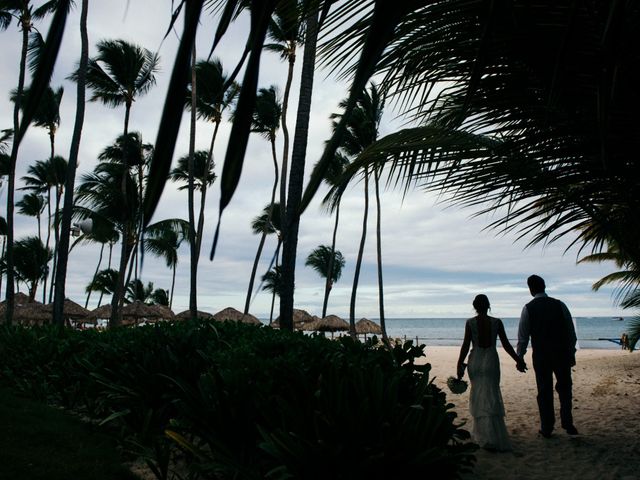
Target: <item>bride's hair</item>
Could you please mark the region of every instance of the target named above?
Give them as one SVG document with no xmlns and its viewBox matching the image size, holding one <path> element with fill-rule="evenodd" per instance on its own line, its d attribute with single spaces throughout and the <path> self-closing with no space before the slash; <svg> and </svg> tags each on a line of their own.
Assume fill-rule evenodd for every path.
<svg viewBox="0 0 640 480">
<path fill-rule="evenodd" d="M 490 308 L 490 304 L 489 300 L 487 296 L 483 294 L 479 294 L 474 299 L 472 304 L 477 313 L 486 313 Z"/>
</svg>

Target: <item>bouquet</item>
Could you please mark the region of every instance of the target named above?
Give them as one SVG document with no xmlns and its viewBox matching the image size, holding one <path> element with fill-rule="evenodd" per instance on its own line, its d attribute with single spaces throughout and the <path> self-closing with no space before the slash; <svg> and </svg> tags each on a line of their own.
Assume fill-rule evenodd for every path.
<svg viewBox="0 0 640 480">
<path fill-rule="evenodd" d="M 451 392 L 455 394 L 461 394 L 466 391 L 468 387 L 468 383 L 465 381 L 452 376 L 450 376 L 447 381 L 447 385 Z"/>
</svg>

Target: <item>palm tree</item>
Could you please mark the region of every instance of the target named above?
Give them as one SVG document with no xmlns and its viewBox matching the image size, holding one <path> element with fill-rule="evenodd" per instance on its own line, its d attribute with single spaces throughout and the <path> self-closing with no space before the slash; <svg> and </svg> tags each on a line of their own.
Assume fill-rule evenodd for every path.
<svg viewBox="0 0 640 480">
<path fill-rule="evenodd" d="M 127 286 L 127 293 L 125 299 L 125 303 L 132 303 L 136 301 L 139 301 L 144 303 L 148 302 L 154 290 L 154 286 L 153 282 L 150 282 L 145 286 L 143 282 L 138 279 L 134 279 L 129 282 Z"/>
<path fill-rule="evenodd" d="M 98 53 L 95 58 L 89 58 L 86 76 L 86 85 L 93 93 L 89 100 L 102 102 L 105 106 L 114 107 L 125 106 L 125 113 L 123 135 L 128 133 L 130 110 L 136 98 L 147 93 L 155 84 L 155 73 L 158 69 L 159 58 L 146 49 L 123 40 L 101 40 L 96 46 Z M 76 82 L 78 78 L 77 73 L 71 76 Z"/>
<path fill-rule="evenodd" d="M 7 223 L 4 217 L 0 216 L 0 237 L 2 237 L 2 247 L 0 250 L 0 258 L 5 258 L 6 242 L 5 238 L 7 234 Z M 0 271 L 0 290 L 1 292 L 2 283 L 4 272 Z"/>
<path fill-rule="evenodd" d="M 7 271 L 6 312 L 6 324 L 11 325 L 13 318 L 14 296 L 14 205 L 15 171 L 19 145 L 18 137 L 20 130 L 20 99 L 24 90 L 24 86 L 29 38 L 33 19 L 41 19 L 56 8 L 57 0 L 47 1 L 35 10 L 29 0 L 0 0 L 0 30 L 6 29 L 14 18 L 18 22 L 22 31 L 22 42 L 17 86 L 16 91 L 18 100 L 14 103 L 13 120 L 13 139 L 8 168 L 7 217 L 7 248 L 6 259 Z"/>
<path fill-rule="evenodd" d="M 330 8 L 331 2 L 314 4 L 311 1 L 309 9 L 304 12 L 305 24 L 305 35 L 302 70 L 300 80 L 300 90 L 296 123 L 289 175 L 286 215 L 283 221 L 282 291 L 280 305 L 281 328 L 288 330 L 293 330 L 293 316 L 295 273 L 295 268 L 301 204 L 307 143 L 316 55 L 316 48 L 319 30 Z"/>
<path fill-rule="evenodd" d="M 109 249 L 108 256 L 107 269 L 111 269 L 113 247 L 119 240 L 119 234 L 113 222 L 103 217 L 96 215 L 89 215 L 87 210 L 80 208 L 76 208 L 76 215 L 79 220 L 91 219 L 92 224 L 90 233 L 81 235 L 71 246 L 71 250 L 78 244 L 87 242 L 90 243 L 98 243 L 101 245 L 100 252 L 93 278 L 95 279 L 99 272 L 102 263 L 104 252 L 104 247 L 108 244 Z M 85 308 L 88 308 L 92 290 L 87 290 L 87 297 L 85 303 Z M 98 303 L 101 303 L 101 297 Z"/>
<path fill-rule="evenodd" d="M 256 101 L 256 105 L 252 119 L 252 131 L 260 134 L 266 138 L 271 144 L 271 150 L 274 169 L 274 180 L 271 197 L 269 210 L 267 213 L 266 223 L 269 223 L 274 214 L 275 202 L 279 175 L 279 171 L 275 144 L 277 131 L 280 125 L 280 121 L 282 110 L 278 97 L 277 89 L 274 85 L 267 89 L 261 88 Z M 244 313 L 248 315 L 249 311 L 250 301 L 257 267 L 268 230 L 263 230 L 257 253 L 250 278 L 245 304 Z"/>
<path fill-rule="evenodd" d="M 355 160 L 364 151 L 377 140 L 378 130 L 384 107 L 384 98 L 380 95 L 376 86 L 372 83 L 370 88 L 362 93 L 350 115 L 340 147 L 345 154 Z M 350 305 L 350 333 L 355 336 L 355 306 L 360 272 L 367 232 L 369 196 L 369 169 L 365 168 L 363 173 L 364 179 L 364 190 L 365 202 L 362 232 L 355 270 Z M 381 327 L 385 338 L 384 310 L 381 263 L 380 221 L 380 204 L 378 186 L 379 173 L 374 172 L 374 177 L 376 193 L 377 217 L 377 245 L 379 296 Z M 332 114 L 334 132 L 339 126 L 342 114 Z M 346 108 L 348 100 L 339 103 L 342 108 Z"/>
<path fill-rule="evenodd" d="M 171 307 L 173 298 L 175 284 L 176 270 L 178 259 L 178 250 L 182 242 L 188 238 L 190 226 L 188 222 L 178 219 L 171 219 L 158 222 L 145 228 L 145 236 L 144 249 L 149 252 L 157 256 L 164 258 L 167 266 L 172 269 L 172 280 L 168 305 Z"/>
<path fill-rule="evenodd" d="M 201 192 L 214 183 L 217 177 L 214 171 L 214 166 L 213 162 L 209 162 L 209 152 L 202 150 L 194 152 L 193 165 L 194 189 Z M 171 172 L 170 177 L 172 181 L 182 183 L 177 190 L 184 190 L 188 188 L 188 182 L 189 178 L 188 171 L 188 166 L 189 156 L 186 155 L 178 159 L 177 166 Z"/>
<path fill-rule="evenodd" d="M 18 209 L 18 213 L 36 218 L 38 227 L 38 238 L 41 239 L 41 215 L 45 207 L 45 198 L 35 193 L 30 193 L 23 196 L 23 197 L 20 201 L 16 202 L 16 206 Z"/>
<path fill-rule="evenodd" d="M 33 125 L 44 128 L 48 133 L 50 145 L 50 158 L 55 157 L 55 140 L 58 127 L 60 123 L 60 105 L 64 91 L 64 87 L 60 87 L 54 91 L 50 86 L 44 91 L 33 117 Z M 26 87 L 22 92 L 19 104 L 24 108 L 31 91 Z M 11 92 L 11 101 L 16 102 L 18 97 L 18 92 L 15 90 Z"/>
<path fill-rule="evenodd" d="M 49 268 L 48 264 L 52 256 L 51 250 L 46 247 L 38 237 L 31 236 L 15 242 L 15 247 L 16 262 L 14 268 L 14 274 L 16 281 L 22 282 L 26 284 L 28 289 L 29 300 L 33 302 L 39 282 L 44 279 Z M 4 258 L 1 266 L 3 271 L 7 271 L 6 259 Z"/>
<path fill-rule="evenodd" d="M 280 265 L 276 265 L 261 277 L 263 284 L 262 290 L 272 293 L 272 301 L 269 324 L 271 324 L 273 320 L 273 315 L 275 299 L 276 295 L 281 299 L 282 291 L 282 273 Z M 282 329 L 282 324 L 280 326 Z"/>
<path fill-rule="evenodd" d="M 280 205 L 282 209 L 281 218 L 285 217 L 286 195 L 289 149 L 290 138 L 286 119 L 289 99 L 295 65 L 297 47 L 303 43 L 304 36 L 302 31 L 303 19 L 303 9 L 297 0 L 287 0 L 278 3 L 270 22 L 267 34 L 268 38 L 272 43 L 265 44 L 264 49 L 277 53 L 283 61 L 288 61 L 288 69 L 282 104 L 282 117 L 283 146 L 280 189 Z"/>
<path fill-rule="evenodd" d="M 95 274 L 91 282 L 86 286 L 86 292 L 89 294 L 94 291 L 100 292 L 100 295 L 97 306 L 100 307 L 102 299 L 104 295 L 113 295 L 117 284 L 118 272 L 110 267 L 99 271 Z"/>
<path fill-rule="evenodd" d="M 27 175 L 21 178 L 25 185 L 22 189 L 26 190 L 39 194 L 46 194 L 47 198 L 46 202 L 48 213 L 46 247 L 49 248 L 52 228 L 54 232 L 54 240 L 53 257 L 54 263 L 53 270 L 55 271 L 55 264 L 59 234 L 59 224 L 60 202 L 64 191 L 64 187 L 68 162 L 62 157 L 56 155 L 44 161 L 40 160 L 28 168 Z M 43 303 L 45 303 L 48 276 L 47 272 L 47 278 L 44 279 L 43 298 Z M 52 195 L 51 191 L 52 189 L 55 202 L 54 212 L 51 211 Z M 50 293 L 50 300 L 53 294 Z"/>
<path fill-rule="evenodd" d="M 55 282 L 55 287 L 53 317 L 54 324 L 62 325 L 64 321 L 63 316 L 63 309 L 66 296 L 65 290 L 66 286 L 66 276 L 70 242 L 71 220 L 73 208 L 73 195 L 75 187 L 75 181 L 82 130 L 84 122 L 86 89 L 86 75 L 88 64 L 88 53 L 89 45 L 87 24 L 88 12 L 88 0 L 82 0 L 80 23 L 81 49 L 79 64 L 76 74 L 77 91 L 76 100 L 76 111 L 73 134 L 71 141 L 65 187 L 64 206 L 61 221 L 61 233 L 59 246 Z"/>
<path fill-rule="evenodd" d="M 334 156 L 334 160 L 326 171 L 324 180 L 331 188 L 330 192 L 326 195 L 322 202 L 323 206 L 331 211 L 335 210 L 335 221 L 332 236 L 331 251 L 325 284 L 325 290 L 323 302 L 322 319 L 326 316 L 330 286 L 332 276 L 334 255 L 336 248 L 337 231 L 339 223 L 340 205 L 343 190 L 341 188 L 340 181 L 349 162 L 348 158 L 340 152 L 336 152 Z"/>
<path fill-rule="evenodd" d="M 193 109 L 195 103 L 195 114 L 191 116 L 190 154 L 188 158 L 192 158 L 194 172 L 198 171 L 198 152 L 194 152 L 191 156 L 192 144 L 195 151 L 195 117 L 214 124 L 210 145 L 202 171 L 213 172 L 214 165 L 213 158 L 213 150 L 224 111 L 233 104 L 239 90 L 239 86 L 225 76 L 221 62 L 217 59 L 195 62 L 195 48 L 192 54 L 192 75 L 191 82 L 188 87 L 184 105 L 189 109 Z M 204 213 L 206 201 L 207 188 L 214 182 L 216 176 L 212 176 L 210 183 L 206 182 L 201 184 L 200 193 L 200 207 L 197 224 L 194 228 L 194 238 L 191 247 L 190 280 L 190 309 L 194 315 L 197 311 L 197 272 L 202 242 L 204 227 Z M 190 221 L 195 221 L 195 214 L 193 206 L 193 194 L 189 191 L 189 211 Z M 189 162 L 185 161 L 181 169 L 184 175 L 183 179 L 189 182 Z M 172 176 L 173 181 L 177 179 Z M 196 84 L 196 88 L 191 87 Z"/>
<path fill-rule="evenodd" d="M 136 192 L 137 183 L 124 164 L 103 162 L 98 164 L 94 172 L 84 175 L 76 192 L 78 210 L 86 217 L 99 216 L 111 222 L 119 233 L 122 241 L 120 264 L 118 271 L 118 283 L 114 297 L 121 295 L 116 303 L 112 298 L 112 310 L 120 307 L 120 299 L 123 299 L 123 286 L 128 262 L 135 247 L 136 241 L 136 223 L 139 210 L 139 198 Z M 120 316 L 112 316 L 111 322 L 112 326 L 119 324 Z M 121 189 L 123 182 L 128 186 Z M 128 194 L 125 198 L 123 191 Z"/>
<path fill-rule="evenodd" d="M 162 305 L 171 308 L 170 305 L 169 291 L 165 289 L 159 288 L 155 288 L 151 293 L 148 298 L 148 303 L 155 305 Z"/>
<path fill-rule="evenodd" d="M 305 262 L 305 266 L 309 266 L 315 270 L 322 278 L 326 279 L 323 306 L 322 318 L 326 317 L 326 308 L 330 292 L 333 287 L 334 283 L 340 279 L 345 264 L 345 260 L 341 252 L 336 250 L 330 246 L 324 245 L 320 245 L 309 254 Z"/>
<path fill-rule="evenodd" d="M 245 302 L 245 312 L 248 312 L 253 290 L 253 286 L 259 262 L 267 235 L 276 233 L 278 240 L 276 251 L 276 263 L 282 241 L 280 231 L 281 226 L 280 209 L 278 203 L 272 204 L 271 203 L 264 207 L 262 214 L 254 218 L 251 225 L 253 233 L 261 235 L 261 237 L 254 261 L 250 278 L 250 281 Z"/>
<path fill-rule="evenodd" d="M 159 58 L 148 50 L 122 40 L 101 40 L 97 45 L 98 53 L 96 57 L 89 59 L 86 76 L 86 85 L 93 91 L 90 101 L 100 101 L 104 104 L 111 107 L 125 106 L 125 112 L 123 132 L 124 137 L 128 136 L 130 111 L 134 101 L 138 96 L 146 94 L 155 84 L 155 73 L 158 67 Z M 128 258 L 126 244 L 130 235 L 130 222 L 124 222 L 123 241 L 119 270 L 120 277 L 117 289 L 112 302 L 112 324 L 118 324 L 120 320 L 119 308 L 124 297 L 125 272 Z M 123 157 L 125 169 L 129 167 L 129 156 L 125 150 Z M 126 190 L 127 182 L 123 182 L 123 199 L 130 198 Z M 140 183 L 139 197 L 137 201 L 142 202 L 142 183 Z M 142 177 L 142 165 L 138 164 L 139 176 Z M 76 74 L 71 77 L 76 80 L 80 77 Z M 125 208 L 124 212 L 133 211 Z"/>
</svg>

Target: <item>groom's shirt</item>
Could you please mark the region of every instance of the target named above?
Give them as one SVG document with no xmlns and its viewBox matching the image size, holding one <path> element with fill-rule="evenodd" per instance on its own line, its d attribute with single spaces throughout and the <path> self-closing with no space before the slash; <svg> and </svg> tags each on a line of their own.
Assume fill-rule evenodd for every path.
<svg viewBox="0 0 640 480">
<path fill-rule="evenodd" d="M 524 357 L 531 336 L 533 349 L 562 349 L 573 355 L 577 339 L 571 315 L 566 305 L 557 299 L 552 299 L 545 293 L 537 293 L 531 302 L 524 306 L 521 314 L 518 333 L 517 353 L 520 357 Z M 558 304 L 561 312 L 561 318 L 557 318 L 557 308 Z M 540 301 L 535 299 L 548 298 L 554 302 Z M 562 322 L 565 324 L 555 326 L 552 322 Z M 545 341 L 545 345 L 539 344 L 540 340 Z M 547 329 L 551 332 L 540 332 Z"/>
</svg>

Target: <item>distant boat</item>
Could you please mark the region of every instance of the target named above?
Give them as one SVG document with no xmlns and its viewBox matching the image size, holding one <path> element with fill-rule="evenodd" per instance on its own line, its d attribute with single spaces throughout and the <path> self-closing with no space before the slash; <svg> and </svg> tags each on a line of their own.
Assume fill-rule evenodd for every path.
<svg viewBox="0 0 640 480">
<path fill-rule="evenodd" d="M 613 320 L 616 321 L 624 321 L 624 318 L 622 317 L 613 317 Z"/>
</svg>

